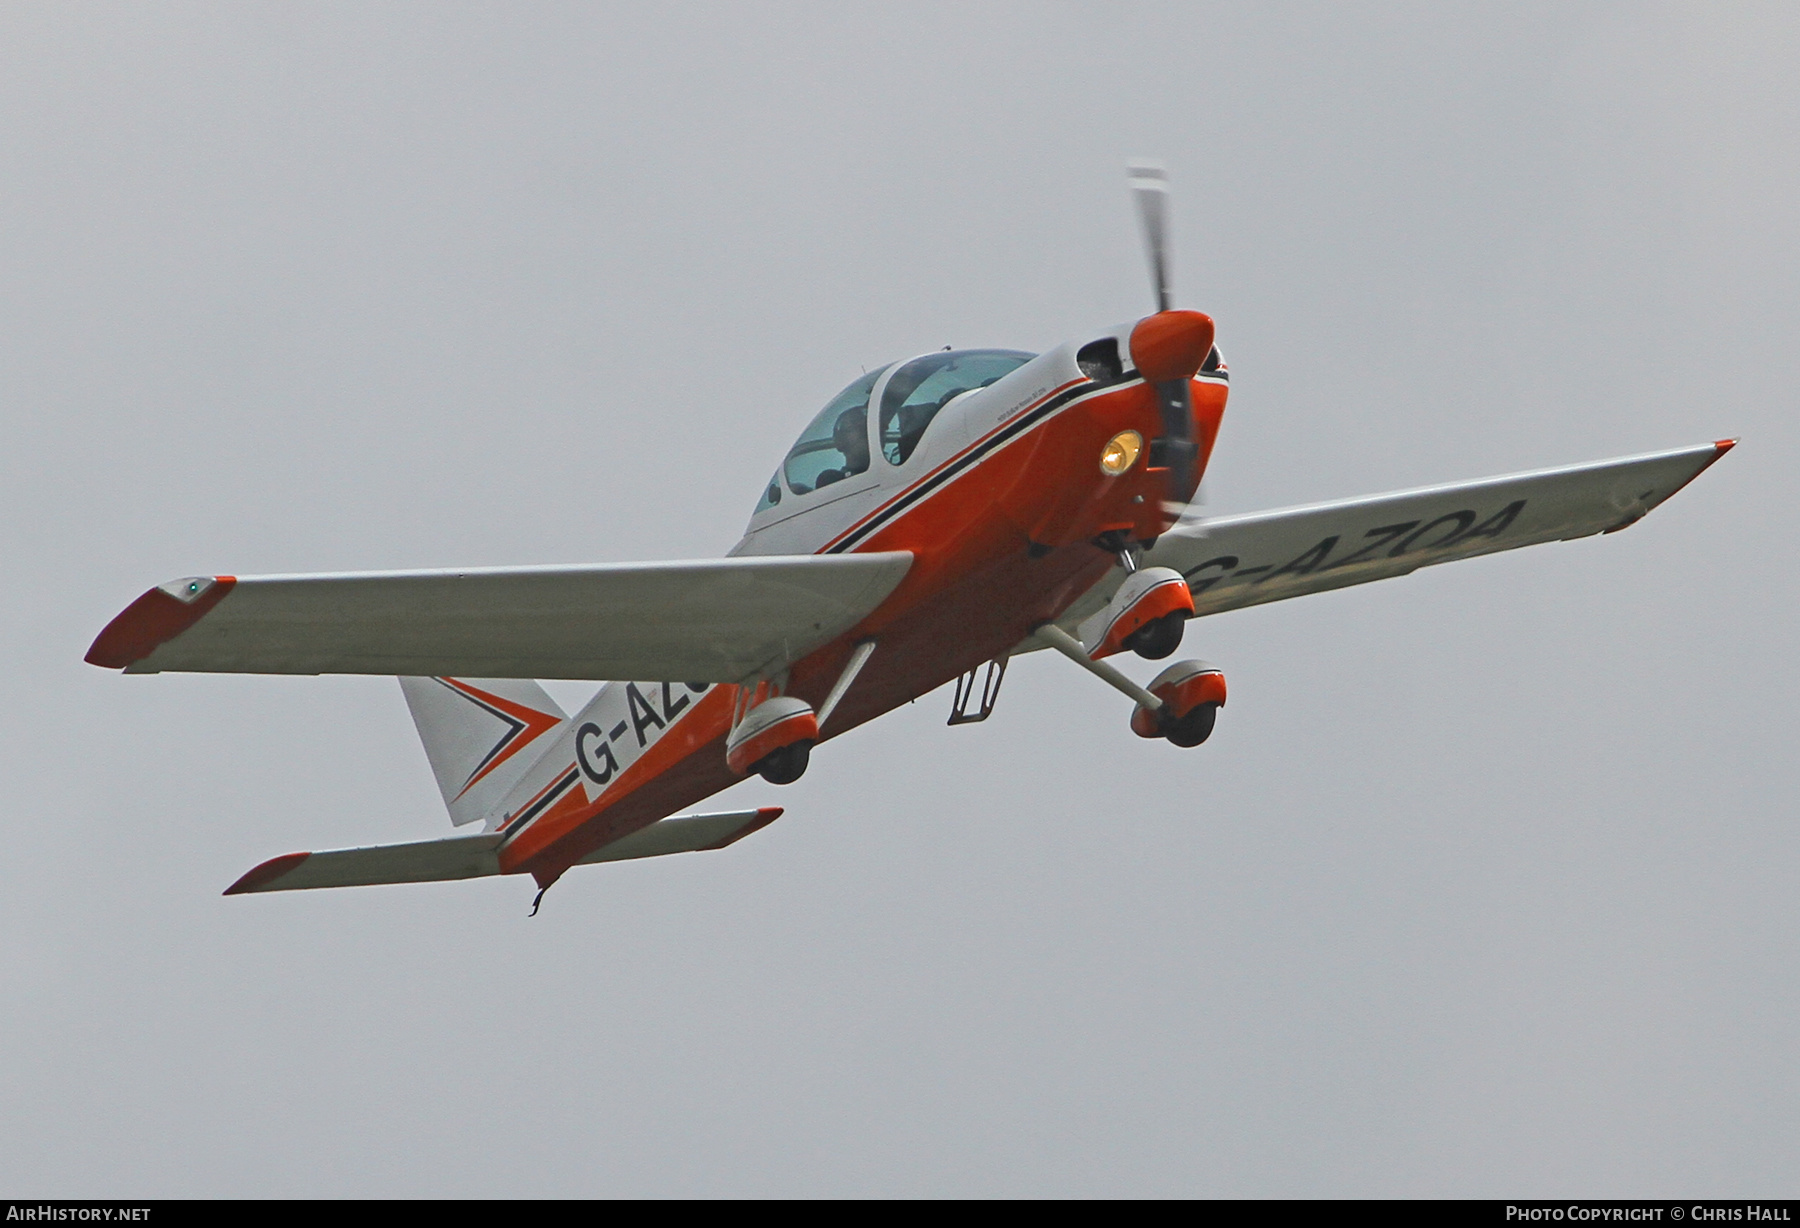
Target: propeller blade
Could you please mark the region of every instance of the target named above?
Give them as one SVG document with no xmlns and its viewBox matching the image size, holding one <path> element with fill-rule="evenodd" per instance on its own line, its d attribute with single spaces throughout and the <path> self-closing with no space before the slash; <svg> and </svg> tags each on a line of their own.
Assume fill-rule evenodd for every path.
<svg viewBox="0 0 1800 1228">
<path fill-rule="evenodd" d="M 1205 507 L 1209 500 L 1208 487 L 1204 478 L 1200 483 L 1192 500 L 1184 505 L 1165 500 L 1162 505 L 1165 514 L 1172 522 L 1185 524 L 1190 536 L 1205 537 L 1207 533 Z"/>
<path fill-rule="evenodd" d="M 1157 163 L 1137 162 L 1128 167 L 1130 185 L 1138 207 L 1151 267 L 1152 278 L 1159 311 L 1168 311 L 1171 305 L 1167 232 L 1168 186 L 1166 169 Z"/>
<path fill-rule="evenodd" d="M 1193 436 L 1191 388 L 1187 378 L 1157 383 L 1156 388 L 1163 425 L 1163 434 L 1152 441 L 1150 452 L 1150 464 L 1168 469 L 1168 501 L 1185 505 L 1193 498 L 1199 484 L 1198 461 L 1199 447 Z"/>
<path fill-rule="evenodd" d="M 1194 437 L 1191 390 L 1187 376 L 1156 381 L 1155 385 L 1162 422 L 1162 433 L 1151 442 L 1150 463 L 1168 472 L 1165 506 L 1186 507 L 1195 496 L 1199 483 L 1199 446 Z M 1159 316 L 1171 310 L 1172 296 L 1168 239 L 1168 182 L 1166 169 L 1160 164 L 1140 161 L 1128 165 L 1129 181 L 1138 208 L 1150 263 Z M 1210 338 L 1210 321 L 1206 321 L 1206 337 Z M 1182 329 L 1169 340 L 1192 330 Z M 1138 334 L 1133 332 L 1134 355 Z"/>
</svg>

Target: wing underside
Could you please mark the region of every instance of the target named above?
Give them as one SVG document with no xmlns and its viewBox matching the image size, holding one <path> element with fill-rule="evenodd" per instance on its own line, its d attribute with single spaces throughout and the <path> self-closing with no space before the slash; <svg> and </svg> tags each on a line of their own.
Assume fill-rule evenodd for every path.
<svg viewBox="0 0 1800 1228">
<path fill-rule="evenodd" d="M 333 887 L 448 881 L 501 874 L 498 850 L 508 837 L 500 832 L 411 843 L 282 855 L 256 866 L 223 893 L 238 894 Z M 591 864 L 724 848 L 772 823 L 783 811 L 778 806 L 759 809 L 663 819 L 589 854 L 575 864 Z"/>
<path fill-rule="evenodd" d="M 783 667 L 856 625 L 898 585 L 913 560 L 909 552 L 743 558 L 671 563 L 258 577 L 195 577 L 150 589 L 98 636 L 86 659 L 95 664 L 142 674 L 167 671 L 728 682 Z"/>
<path fill-rule="evenodd" d="M 1736 443 L 1725 440 L 1696 447 L 1347 500 L 1180 524 L 1143 554 L 1143 565 L 1173 567 L 1188 579 L 1198 617 L 1402 575 L 1422 567 L 1545 542 L 1573 539 L 1626 528 L 1683 487 Z M 1116 571 L 1076 603 L 1060 622 L 1071 631 L 1100 612 L 1122 578 Z"/>
</svg>

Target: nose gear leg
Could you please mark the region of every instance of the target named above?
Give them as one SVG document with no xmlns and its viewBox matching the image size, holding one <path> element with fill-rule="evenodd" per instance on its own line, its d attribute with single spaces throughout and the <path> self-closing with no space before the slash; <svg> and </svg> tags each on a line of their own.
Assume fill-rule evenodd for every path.
<svg viewBox="0 0 1800 1228">
<path fill-rule="evenodd" d="M 1034 630 L 1034 636 L 1132 699 L 1142 708 L 1154 712 L 1162 707 L 1163 701 L 1157 696 L 1133 682 L 1115 667 L 1103 661 L 1091 658 L 1075 638 L 1054 623 L 1045 623 Z"/>
<path fill-rule="evenodd" d="M 1146 688 L 1137 685 L 1109 663 L 1089 657 L 1078 640 L 1054 624 L 1046 623 L 1033 630 L 1034 636 L 1134 700 L 1137 705 L 1130 720 L 1133 731 L 1146 738 L 1164 737 L 1174 745 L 1189 747 L 1201 744 L 1212 734 L 1218 708 L 1226 701 L 1224 676 L 1217 667 L 1203 661 L 1183 661 L 1167 668 Z"/>
</svg>

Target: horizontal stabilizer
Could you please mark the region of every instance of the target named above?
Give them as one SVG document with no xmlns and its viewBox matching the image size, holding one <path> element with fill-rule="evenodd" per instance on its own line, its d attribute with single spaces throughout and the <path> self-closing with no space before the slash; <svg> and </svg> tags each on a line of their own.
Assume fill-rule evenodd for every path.
<svg viewBox="0 0 1800 1228">
<path fill-rule="evenodd" d="M 315 888 L 446 881 L 500 874 L 498 851 L 507 838 L 507 833 L 484 834 L 403 844 L 282 855 L 256 866 L 225 891 L 225 895 Z M 773 822 L 783 811 L 777 806 L 753 810 L 667 818 L 592 852 L 576 864 L 590 864 L 723 848 Z"/>
<path fill-rule="evenodd" d="M 643 858 L 683 852 L 721 849 L 770 824 L 783 813 L 782 807 L 766 807 L 756 810 L 667 818 L 593 851 L 575 864 L 587 864 Z"/>
<path fill-rule="evenodd" d="M 146 591 L 102 631 L 86 655 L 89 663 L 139 674 L 166 671 L 734 683 L 760 671 L 780 670 L 853 627 L 880 604 L 905 576 L 913 556 L 903 551 L 858 554 L 749 557 L 660 563 L 246 577 L 195 577 Z"/>
</svg>

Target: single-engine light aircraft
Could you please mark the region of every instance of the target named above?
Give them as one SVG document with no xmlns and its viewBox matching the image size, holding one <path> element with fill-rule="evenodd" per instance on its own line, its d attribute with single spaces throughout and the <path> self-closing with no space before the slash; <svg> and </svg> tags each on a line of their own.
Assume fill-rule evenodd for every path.
<svg viewBox="0 0 1800 1228">
<path fill-rule="evenodd" d="M 725 847 L 775 820 L 779 807 L 689 816 L 681 812 L 754 773 L 777 785 L 799 780 L 821 743 L 954 680 L 950 724 L 984 720 L 993 709 L 1010 656 L 1051 648 L 1129 699 L 1132 733 L 1190 748 L 1207 740 L 1227 693 L 1219 667 L 1183 659 L 1140 686 L 1112 658 L 1167 659 L 1199 616 L 1406 574 L 1423 566 L 1627 528 L 1698 475 L 1736 441 L 1205 521 L 1190 510 L 1227 405 L 1228 377 L 1208 315 L 1172 308 L 1166 238 L 1167 178 L 1159 166 L 1133 165 L 1131 183 L 1150 258 L 1156 311 L 1037 354 L 1011 349 L 944 350 L 893 363 L 854 379 L 813 418 L 761 492 L 741 542 L 723 560 L 180 579 L 147 590 L 100 632 L 85 660 L 128 673 L 184 672 L 397 675 L 452 822 L 479 832 L 416 843 L 278 856 L 246 872 L 226 894 L 528 873 L 542 893 L 574 865 Z M 537 679 L 606 680 L 573 717 L 551 700 Z"/>
</svg>

